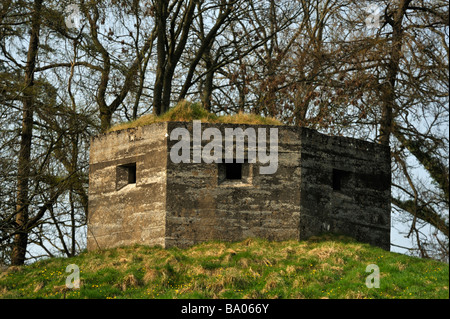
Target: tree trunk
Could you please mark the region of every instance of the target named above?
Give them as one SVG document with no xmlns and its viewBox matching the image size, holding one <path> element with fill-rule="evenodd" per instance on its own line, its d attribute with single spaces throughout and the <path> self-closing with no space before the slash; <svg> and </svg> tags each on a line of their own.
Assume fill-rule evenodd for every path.
<svg viewBox="0 0 450 319">
<path fill-rule="evenodd" d="M 403 29 L 402 24 L 404 16 L 409 4 L 412 0 L 401 0 L 399 5 L 392 18 L 387 14 L 384 16 L 392 28 L 392 44 L 390 55 L 390 59 L 387 66 L 387 77 L 381 88 L 382 92 L 382 117 L 380 123 L 380 131 L 379 142 L 385 145 L 389 145 L 390 137 L 392 130 L 394 121 L 393 120 L 393 111 L 396 106 L 396 100 L 395 87 L 397 78 L 400 68 L 400 63 L 401 51 L 403 40 Z"/>
<path fill-rule="evenodd" d="M 154 85 L 153 112 L 156 116 L 162 114 L 162 104 L 163 82 L 165 73 L 166 63 L 166 50 L 167 40 L 165 32 L 166 32 L 167 5 L 166 1 L 160 1 L 162 0 L 156 2 L 156 13 L 157 43 L 157 64 L 156 77 Z"/>
<path fill-rule="evenodd" d="M 34 76 L 37 53 L 38 53 L 40 25 L 40 14 L 43 0 L 35 0 L 32 17 L 32 22 L 29 46 L 26 65 L 24 83 L 24 89 L 21 136 L 18 163 L 17 198 L 16 201 L 16 216 L 17 232 L 14 239 L 11 261 L 12 265 L 23 265 L 25 261 L 25 256 L 27 247 L 28 239 L 29 203 L 28 193 L 29 189 L 30 161 L 31 157 L 31 146 L 33 130 L 34 94 Z"/>
<path fill-rule="evenodd" d="M 194 9 L 199 0 L 191 0 L 186 7 L 183 17 L 180 23 L 181 25 L 180 29 L 174 33 L 173 27 L 176 21 L 177 15 L 179 12 L 178 7 L 172 18 L 170 34 L 170 42 L 167 38 L 166 33 L 166 20 L 168 16 L 167 1 L 157 1 L 156 9 L 157 37 L 157 64 L 156 77 L 154 87 L 154 97 L 153 106 L 155 115 L 159 115 L 164 113 L 169 109 L 172 90 L 172 82 L 174 73 L 178 62 L 185 48 L 187 42 L 189 31 L 193 22 Z"/>
<path fill-rule="evenodd" d="M 204 55 L 205 63 L 205 67 L 207 71 L 207 73 L 204 82 L 202 95 L 201 95 L 204 108 L 209 112 L 211 112 L 212 106 L 211 104 L 213 87 L 214 74 L 213 65 L 213 60 L 210 51 L 210 46 L 207 51 L 206 51 Z"/>
</svg>

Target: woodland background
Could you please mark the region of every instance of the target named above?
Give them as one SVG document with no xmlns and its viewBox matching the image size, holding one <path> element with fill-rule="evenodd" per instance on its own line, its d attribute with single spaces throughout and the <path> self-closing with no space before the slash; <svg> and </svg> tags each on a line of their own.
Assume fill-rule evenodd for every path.
<svg viewBox="0 0 450 319">
<path fill-rule="evenodd" d="M 162 114 L 181 100 L 201 101 L 206 109 L 217 114 L 254 113 L 274 117 L 287 124 L 309 127 L 329 134 L 351 136 L 390 145 L 393 171 L 392 216 L 394 222 L 407 227 L 404 235 L 412 240 L 411 254 L 448 261 L 449 207 L 449 1 L 432 0 L 295 0 L 169 0 L 92 0 L 62 1 L 40 0 L 2 0 L 0 7 L 0 264 L 20 265 L 47 256 L 73 256 L 85 248 L 88 190 L 88 155 L 90 137 L 106 130 L 115 123 L 132 120 L 149 113 Z"/>
</svg>

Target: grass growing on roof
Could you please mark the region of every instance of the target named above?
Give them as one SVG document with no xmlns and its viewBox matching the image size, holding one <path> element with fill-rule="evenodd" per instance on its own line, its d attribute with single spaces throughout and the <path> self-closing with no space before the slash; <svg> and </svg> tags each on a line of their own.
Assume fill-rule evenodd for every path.
<svg viewBox="0 0 450 319">
<path fill-rule="evenodd" d="M 179 102 L 176 106 L 172 108 L 167 112 L 159 116 L 151 114 L 144 115 L 134 121 L 118 124 L 110 128 L 108 132 L 116 131 L 131 128 L 148 125 L 154 123 L 172 121 L 178 121 L 189 122 L 195 120 L 201 120 L 201 122 L 239 124 L 282 125 L 282 123 L 274 118 L 266 117 L 254 114 L 240 113 L 233 115 L 218 116 L 205 110 L 201 103 L 192 103 L 184 100 Z"/>
</svg>

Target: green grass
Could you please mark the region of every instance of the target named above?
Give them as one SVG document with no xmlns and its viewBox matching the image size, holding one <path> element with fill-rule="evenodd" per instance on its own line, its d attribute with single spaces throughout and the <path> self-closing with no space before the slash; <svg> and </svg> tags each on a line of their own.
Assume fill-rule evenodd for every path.
<svg viewBox="0 0 450 319">
<path fill-rule="evenodd" d="M 126 129 L 147 125 L 154 123 L 172 121 L 176 121 L 189 122 L 195 120 L 201 120 L 202 122 L 215 123 L 244 124 L 276 125 L 282 125 L 282 123 L 274 118 L 264 117 L 254 114 L 239 113 L 234 115 L 218 116 L 204 109 L 201 103 L 192 103 L 184 100 L 182 101 L 165 113 L 159 116 L 151 114 L 144 115 L 134 121 L 127 122 L 118 124 L 109 129 L 108 132 L 116 131 Z"/>
<path fill-rule="evenodd" d="M 386 251 L 342 237 L 333 236 L 298 242 L 294 241 L 274 242 L 258 239 L 249 239 L 235 243 L 215 242 L 202 243 L 186 249 L 138 246 L 124 247 L 100 251 L 86 252 L 72 258 L 52 258 L 21 267 L 11 267 L 0 274 L 0 298 L 201 298 L 368 298 L 372 299 L 449 298 L 449 269 L 448 264 L 411 257 Z M 62 292 L 68 274 L 64 271 L 69 264 L 75 264 L 80 268 L 81 288 Z M 367 288 L 365 284 L 367 275 L 366 266 L 374 263 L 380 268 L 380 288 Z"/>
</svg>

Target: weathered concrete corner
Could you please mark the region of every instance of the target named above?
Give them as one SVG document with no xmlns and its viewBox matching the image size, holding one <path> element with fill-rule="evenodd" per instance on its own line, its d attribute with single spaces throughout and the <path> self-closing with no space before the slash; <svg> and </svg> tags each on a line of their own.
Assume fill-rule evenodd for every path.
<svg viewBox="0 0 450 319">
<path fill-rule="evenodd" d="M 326 232 L 339 233 L 390 250 L 390 156 L 388 147 L 355 139 L 340 137 L 330 137 L 309 129 L 278 125 L 278 168 L 274 174 L 261 174 L 259 169 L 262 163 L 248 161 L 248 143 L 245 143 L 244 164 L 232 167 L 225 163 L 174 163 L 169 156 L 171 148 L 178 142 L 169 139 L 172 130 L 183 127 L 193 135 L 193 122 L 165 122 L 99 135 L 91 140 L 90 163 L 88 242 L 88 250 L 134 244 L 139 244 L 183 247 L 207 240 L 237 241 L 250 237 L 260 237 L 272 240 L 303 239 Z M 225 136 L 225 129 L 240 127 L 274 128 L 276 126 L 256 125 L 210 124 L 202 123 L 202 129 L 216 128 Z M 231 177 L 229 170 L 239 169 L 238 176 Z M 203 147 L 209 141 L 202 141 Z"/>
<path fill-rule="evenodd" d="M 141 243 L 165 246 L 165 226 L 166 204 L 167 144 L 165 135 L 167 131 L 167 123 L 159 123 L 153 125 L 99 135 L 91 140 L 89 182 L 89 206 L 87 246 L 88 250 Z M 129 164 L 135 164 L 136 183 L 128 183 L 128 173 L 123 171 Z"/>
</svg>

